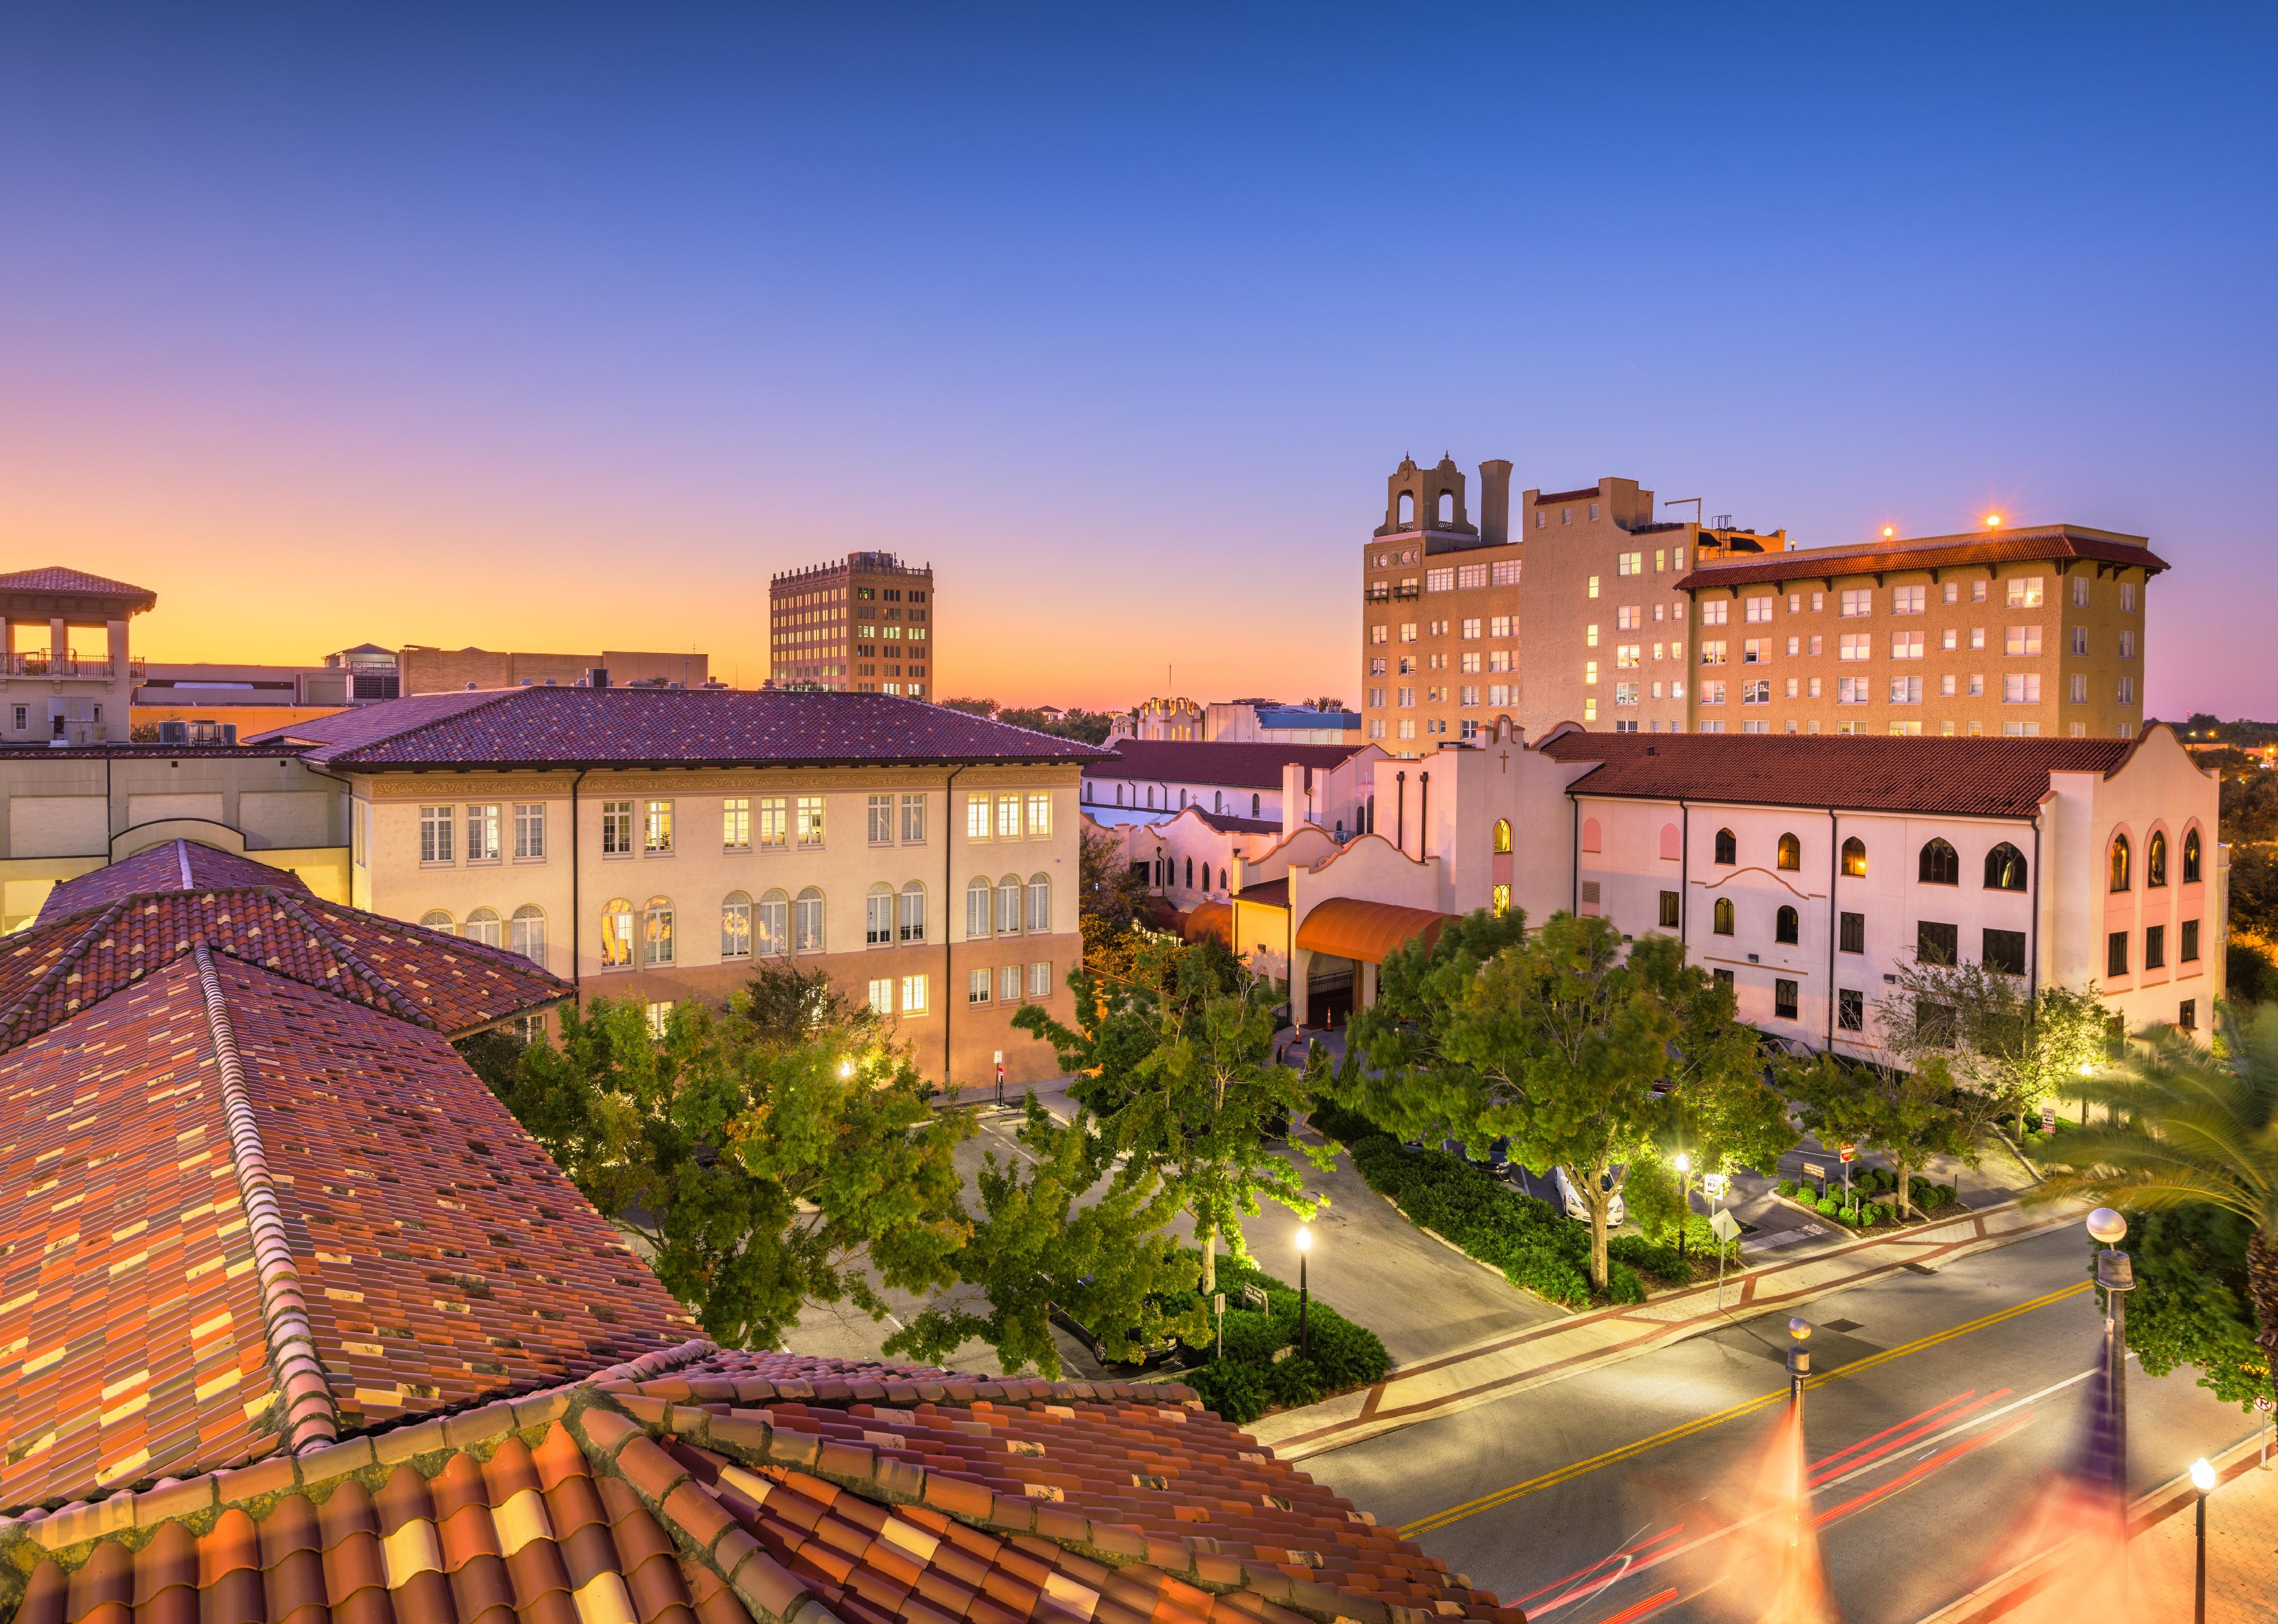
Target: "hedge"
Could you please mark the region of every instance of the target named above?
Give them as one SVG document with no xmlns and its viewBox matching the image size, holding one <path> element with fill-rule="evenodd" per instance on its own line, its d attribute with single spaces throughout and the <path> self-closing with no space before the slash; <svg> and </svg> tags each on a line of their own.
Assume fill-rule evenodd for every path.
<svg viewBox="0 0 2278 1624">
<path fill-rule="evenodd" d="M 1246 1424 L 1270 1408 L 1300 1406 L 1382 1379 L 1389 1360 L 1380 1337 L 1313 1299 L 1307 1311 L 1307 1353 L 1292 1353 L 1276 1363 L 1273 1355 L 1284 1347 L 1295 1348 L 1298 1343 L 1299 1295 L 1296 1288 L 1242 1260 L 1222 1256 L 1216 1261 L 1216 1287 L 1228 1300 L 1224 1322 L 1224 1356 L 1175 1377 L 1194 1388 L 1209 1407 L 1232 1424 Z M 1264 1314 L 1237 1307 L 1247 1285 L 1256 1285 L 1266 1292 L 1268 1307 Z M 1168 1306 L 1174 1313 L 1190 1310 L 1200 1299 L 1199 1293 Z M 1215 1354 L 1215 1338 L 1204 1351 Z"/>
</svg>

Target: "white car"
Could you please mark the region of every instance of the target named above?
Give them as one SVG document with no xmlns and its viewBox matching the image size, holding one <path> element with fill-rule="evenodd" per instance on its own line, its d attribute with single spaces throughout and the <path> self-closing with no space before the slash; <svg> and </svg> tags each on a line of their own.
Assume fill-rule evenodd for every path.
<svg viewBox="0 0 2278 1624">
<path fill-rule="evenodd" d="M 1567 1216 L 1579 1221 L 1588 1222 L 1589 1212 L 1581 1197 L 1578 1186 L 1563 1165 L 1553 1167 L 1552 1176 L 1558 1199 Z M 1620 1225 L 1625 1219 L 1625 1202 L 1617 1189 L 1612 1193 L 1608 1216 L 1609 1227 Z M 1604 1179 L 1609 1188 L 1615 1175 L 1609 1173 Z"/>
</svg>

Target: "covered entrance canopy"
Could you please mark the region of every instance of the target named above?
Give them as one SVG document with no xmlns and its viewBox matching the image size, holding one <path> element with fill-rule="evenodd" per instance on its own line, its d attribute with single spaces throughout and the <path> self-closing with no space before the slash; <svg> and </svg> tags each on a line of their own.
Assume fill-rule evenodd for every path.
<svg viewBox="0 0 2278 1624">
<path fill-rule="evenodd" d="M 1299 926 L 1296 940 L 1298 950 L 1339 957 L 1379 965 L 1390 952 L 1418 937 L 1429 945 L 1456 916 L 1433 911 L 1349 898 L 1329 898 L 1314 906 Z"/>
</svg>

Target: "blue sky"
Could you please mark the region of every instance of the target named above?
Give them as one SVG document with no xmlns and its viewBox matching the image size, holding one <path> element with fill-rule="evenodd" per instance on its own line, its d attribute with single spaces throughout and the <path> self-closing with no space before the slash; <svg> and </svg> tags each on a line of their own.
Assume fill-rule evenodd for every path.
<svg viewBox="0 0 2278 1624">
<path fill-rule="evenodd" d="M 355 641 L 709 649 L 722 675 L 759 675 L 768 572 L 858 546 L 892 548 L 941 569 L 944 688 L 1016 700 L 1121 704 L 1175 683 L 1193 695 L 1356 693 L 1357 550 L 1399 456 L 1513 459 L 1519 486 L 1566 487 L 1618 474 L 1812 544 L 1966 528 L 1984 511 L 2147 534 L 2175 568 L 2152 594 L 2150 706 L 2278 715 L 2265 494 L 2272 458 L 2272 12 L 2048 8 L 865 10 L 80 8 L 0 26 L 0 549 L 134 578 L 162 596 L 139 636 L 159 657 L 306 660 Z"/>
</svg>

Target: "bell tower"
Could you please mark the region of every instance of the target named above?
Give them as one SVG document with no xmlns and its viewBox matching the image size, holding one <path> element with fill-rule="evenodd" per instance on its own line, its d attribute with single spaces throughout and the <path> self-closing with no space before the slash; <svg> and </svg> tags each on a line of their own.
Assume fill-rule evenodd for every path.
<svg viewBox="0 0 2278 1624">
<path fill-rule="evenodd" d="M 1465 477 L 1449 456 L 1444 455 L 1439 463 L 1430 469 L 1420 469 L 1411 457 L 1405 457 L 1387 480 L 1387 503 L 1384 523 L 1372 533 L 1383 537 L 1424 531 L 1475 537 L 1479 532 L 1465 515 Z"/>
</svg>

